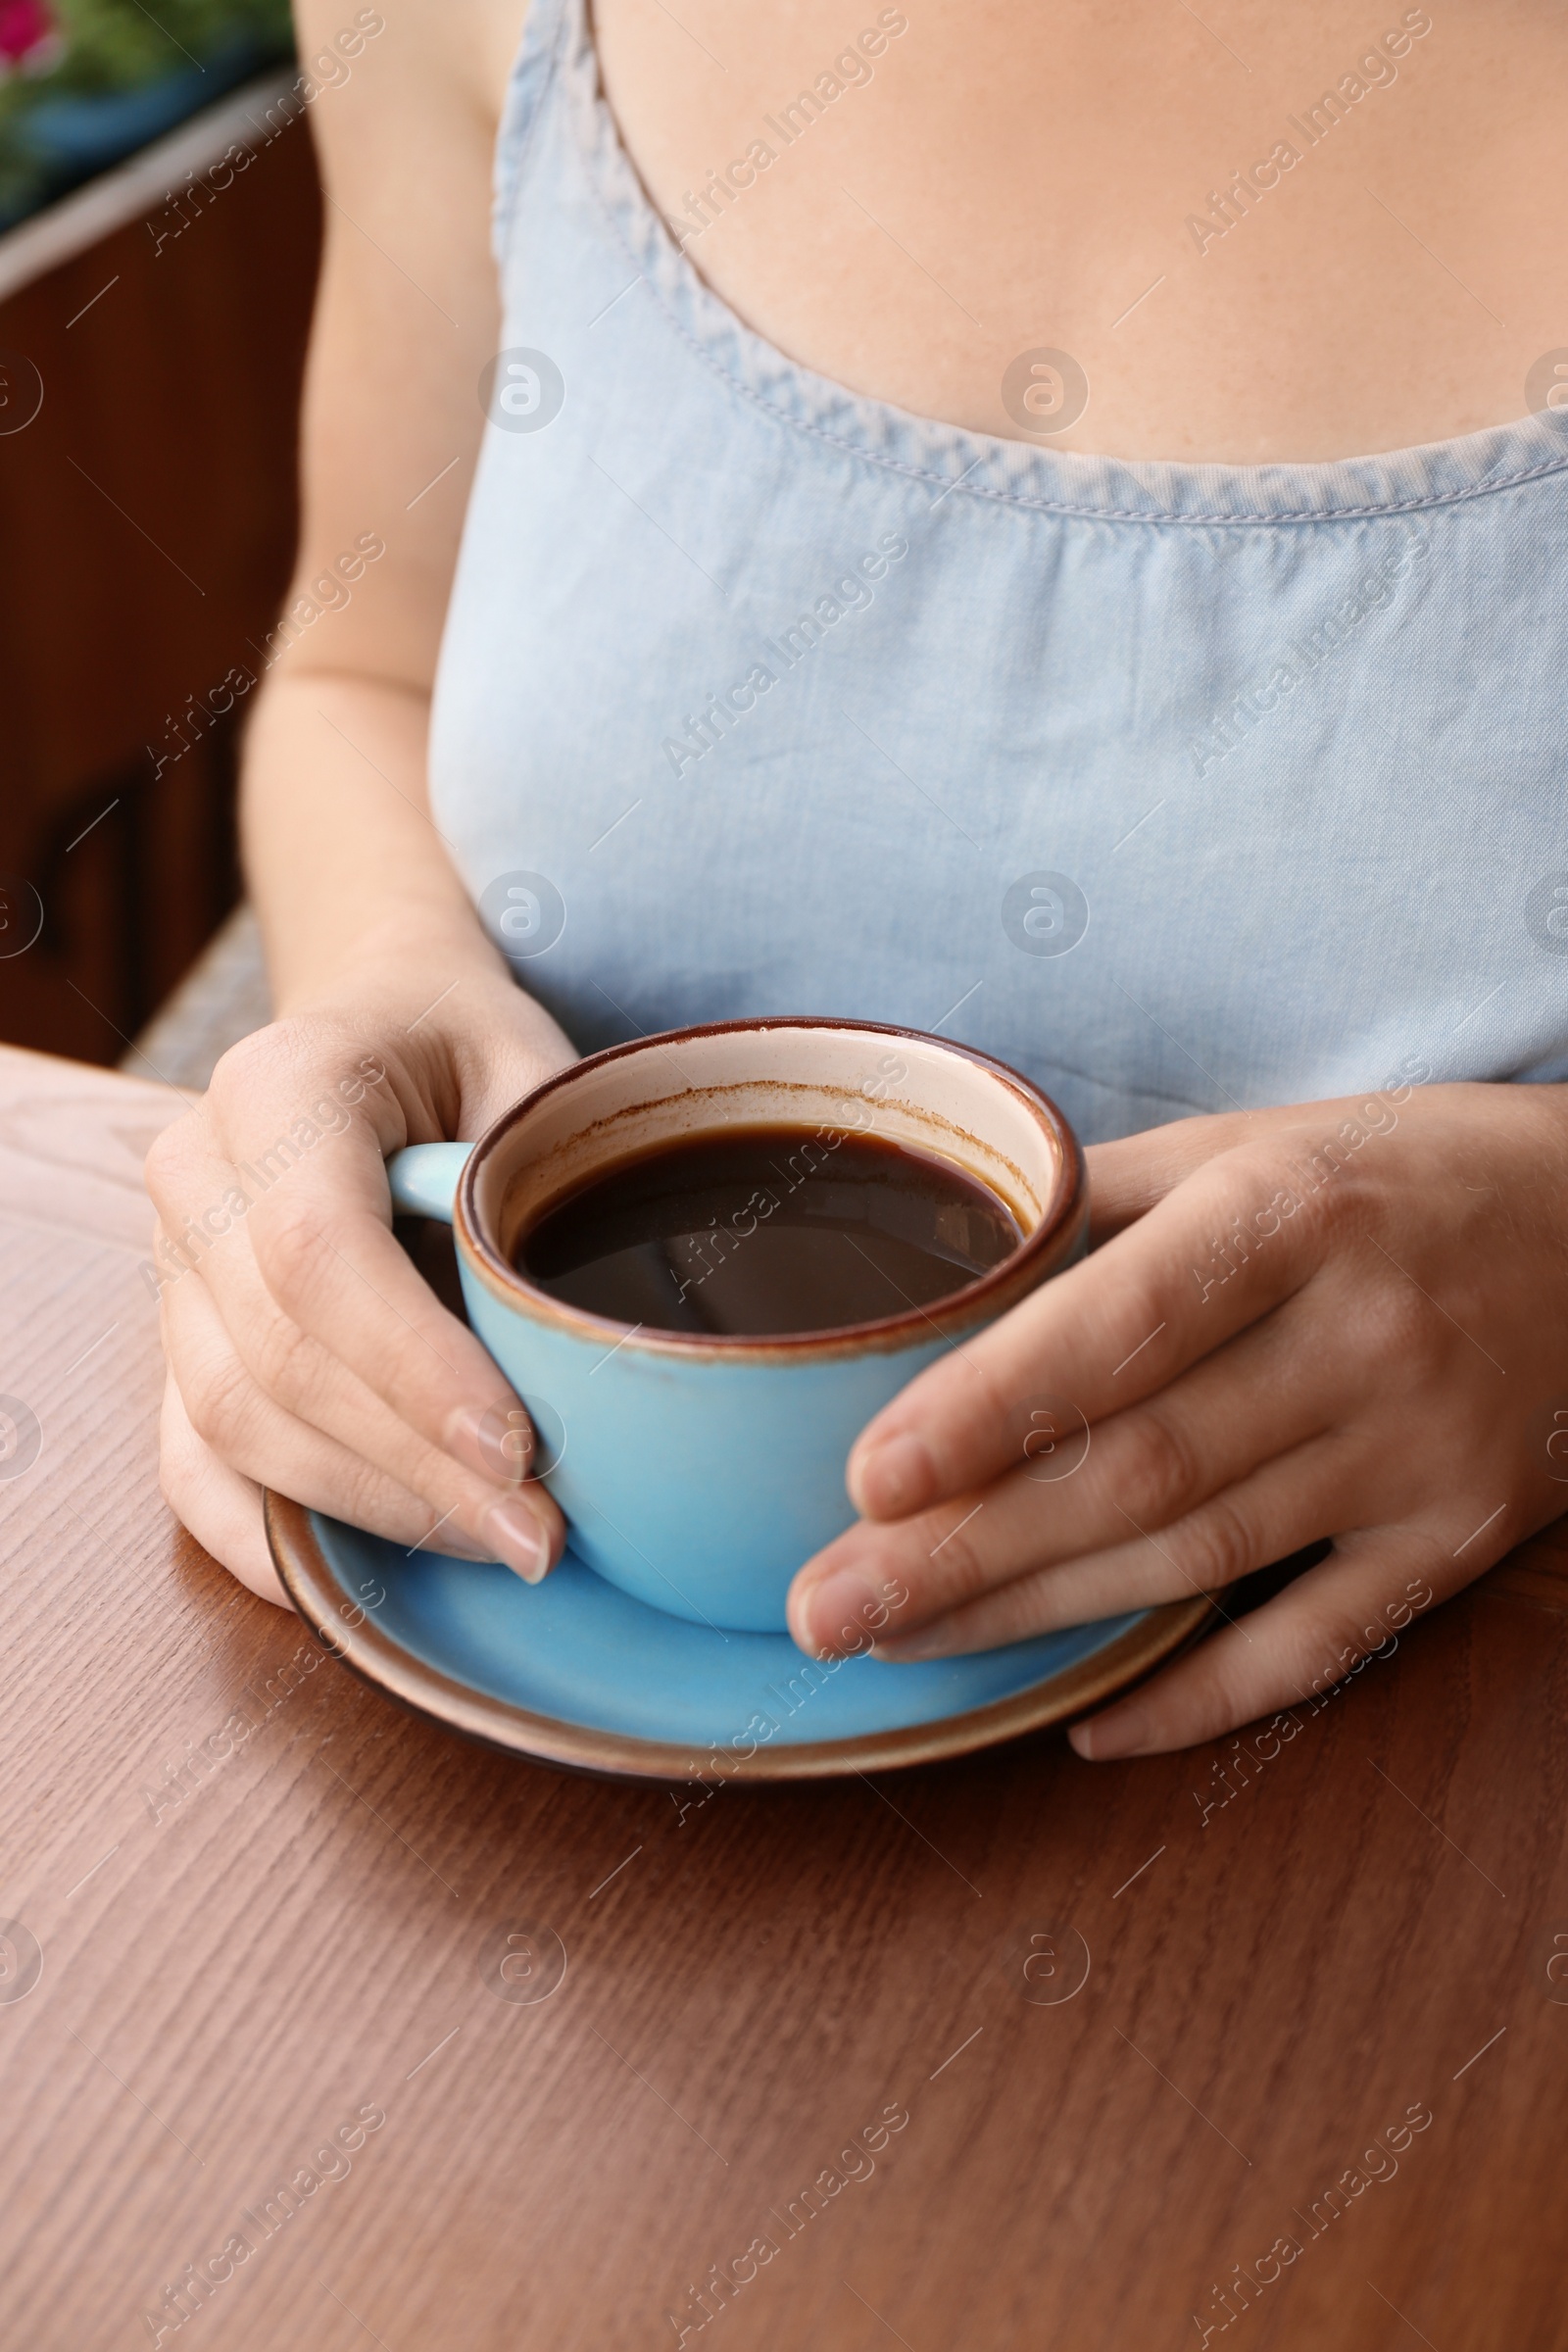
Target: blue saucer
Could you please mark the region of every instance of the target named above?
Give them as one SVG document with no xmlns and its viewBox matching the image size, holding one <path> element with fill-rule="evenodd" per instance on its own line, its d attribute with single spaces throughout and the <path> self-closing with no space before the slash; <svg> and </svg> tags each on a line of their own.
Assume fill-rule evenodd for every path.
<svg viewBox="0 0 1568 2352">
<path fill-rule="evenodd" d="M 808 1660 L 787 1636 L 718 1631 L 651 1608 L 612 1586 L 568 1553 L 542 1585 L 530 1589 L 507 1569 L 401 1547 L 270 1494 L 267 1519 L 274 1559 L 291 1596 L 327 1646 L 358 1672 L 418 1711 L 496 1745 L 579 1769 L 642 1777 L 805 1778 L 958 1754 L 1085 1711 L 1176 1648 L 1207 1614 L 1202 1600 L 1103 1620 L 973 1655 L 898 1666 L 862 1656 L 836 1663 Z"/>
</svg>

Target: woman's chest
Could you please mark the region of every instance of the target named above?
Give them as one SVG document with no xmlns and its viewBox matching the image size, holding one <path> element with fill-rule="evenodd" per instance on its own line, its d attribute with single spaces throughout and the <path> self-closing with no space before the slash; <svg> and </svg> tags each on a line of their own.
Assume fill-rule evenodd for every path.
<svg viewBox="0 0 1568 2352">
<path fill-rule="evenodd" d="M 1164 0 L 1044 10 L 1012 0 L 900 6 L 805 0 L 743 13 L 732 0 L 685 0 L 676 14 L 639 0 L 598 0 L 595 33 L 609 99 L 645 184 L 702 274 L 760 334 L 816 372 L 914 412 L 1068 450 L 1244 464 L 1331 458 L 1449 438 L 1525 413 L 1532 369 L 1568 337 L 1568 255 L 1551 204 L 1568 114 L 1568 38 L 1535 0 L 1510 10 L 1352 0 L 1286 16 L 1246 0 L 1217 0 L 1199 17 Z"/>
</svg>

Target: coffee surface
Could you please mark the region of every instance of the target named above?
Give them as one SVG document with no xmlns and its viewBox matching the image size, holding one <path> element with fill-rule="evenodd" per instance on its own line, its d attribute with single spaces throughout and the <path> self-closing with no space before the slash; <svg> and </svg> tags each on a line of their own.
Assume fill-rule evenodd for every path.
<svg viewBox="0 0 1568 2352">
<path fill-rule="evenodd" d="M 772 1126 L 722 1130 L 663 1146 L 620 1162 L 551 1207 L 517 1242 L 514 1262 L 528 1281 L 565 1303 L 627 1325 L 722 1336 L 796 1335 L 877 1320 L 950 1297 L 1009 1254 L 1023 1239 L 1017 1222 L 999 1197 L 952 1163 L 867 1134 L 835 1129 Z"/>
</svg>

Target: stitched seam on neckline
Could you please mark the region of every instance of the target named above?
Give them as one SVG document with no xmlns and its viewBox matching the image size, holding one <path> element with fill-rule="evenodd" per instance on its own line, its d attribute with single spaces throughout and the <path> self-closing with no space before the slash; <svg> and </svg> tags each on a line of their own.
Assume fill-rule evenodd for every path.
<svg viewBox="0 0 1568 2352">
<path fill-rule="evenodd" d="M 508 81 L 497 135 L 497 150 L 492 172 L 493 247 L 498 261 L 511 259 L 518 200 L 528 157 L 538 137 L 553 89 L 562 77 L 563 61 L 570 28 L 570 7 L 563 6 L 553 39 L 541 31 L 536 38 L 531 9 Z M 513 110 L 522 104 L 521 86 L 528 77 L 537 83 L 526 102 L 526 119 L 518 128 Z"/>
<path fill-rule="evenodd" d="M 565 66 L 560 78 L 568 106 L 583 110 L 578 149 L 590 190 L 611 234 L 635 269 L 669 325 L 709 372 L 773 421 L 889 473 L 1000 505 L 1066 519 L 1181 528 L 1287 527 L 1379 519 L 1461 505 L 1568 472 L 1568 453 L 1496 476 L 1402 499 L 1318 509 L 1195 513 L 1080 504 L 967 480 L 879 450 L 781 405 L 746 381 L 694 331 L 649 266 L 668 262 L 687 274 L 676 282 L 689 301 L 715 303 L 727 337 L 751 341 L 781 369 L 806 383 L 812 373 L 755 332 L 715 295 L 669 235 L 626 150 L 602 88 L 585 0 L 566 0 L 555 64 Z M 1002 450 L 1033 450 L 1033 443 L 1012 443 L 942 420 L 910 417 L 912 425 L 951 436 L 956 456 L 968 444 L 982 444 L 967 472 Z M 889 404 L 875 402 L 897 429 L 905 417 Z M 863 397 L 822 378 L 846 404 Z M 564 34 L 574 19 L 579 38 L 568 55 Z M 629 185 L 612 192 L 607 184 L 611 172 Z M 1134 462 L 1108 459 L 1103 464 L 1128 466 Z M 1372 453 L 1396 459 L 1411 452 Z"/>
<path fill-rule="evenodd" d="M 1170 527 L 1296 526 L 1394 516 L 1466 503 L 1568 470 L 1568 455 L 1491 479 L 1406 499 L 1358 506 L 1266 512 L 1184 513 L 1078 505 L 972 482 L 879 452 L 776 404 L 736 375 L 687 325 L 639 265 L 639 270 L 668 323 L 702 363 L 733 391 L 780 423 L 883 470 L 942 487 L 947 492 L 1063 518 Z M 636 253 L 606 207 L 607 221 L 630 261 L 639 263 Z"/>
</svg>

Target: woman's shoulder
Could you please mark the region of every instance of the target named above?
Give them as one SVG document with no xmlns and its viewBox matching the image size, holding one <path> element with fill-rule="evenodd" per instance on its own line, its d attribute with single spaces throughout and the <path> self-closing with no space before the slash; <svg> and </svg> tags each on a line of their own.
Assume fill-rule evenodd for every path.
<svg viewBox="0 0 1568 2352">
<path fill-rule="evenodd" d="M 421 95 L 426 108 L 438 108 L 444 98 L 495 128 L 526 19 L 527 0 L 377 0 L 354 13 L 351 29 L 363 38 L 355 63 L 363 70 L 356 77 L 379 87 L 382 107 L 396 103 L 399 92 Z M 343 0 L 296 0 L 295 15 L 301 66 L 308 74 L 318 55 L 333 59 L 327 86 L 339 89 L 343 39 Z"/>
<path fill-rule="evenodd" d="M 329 576 L 337 554 L 368 533 L 381 547 L 371 582 L 289 654 L 292 668 L 364 669 L 425 692 L 431 679 L 483 418 L 474 388 L 497 346 L 497 291 L 490 243 L 492 155 L 513 58 L 520 40 L 527 0 L 369 0 L 356 11 L 343 0 L 295 0 L 300 66 L 313 94 L 309 113 L 326 200 L 323 252 L 302 422 L 304 522 L 297 586 Z M 362 43 L 345 59 L 344 24 Z"/>
</svg>

